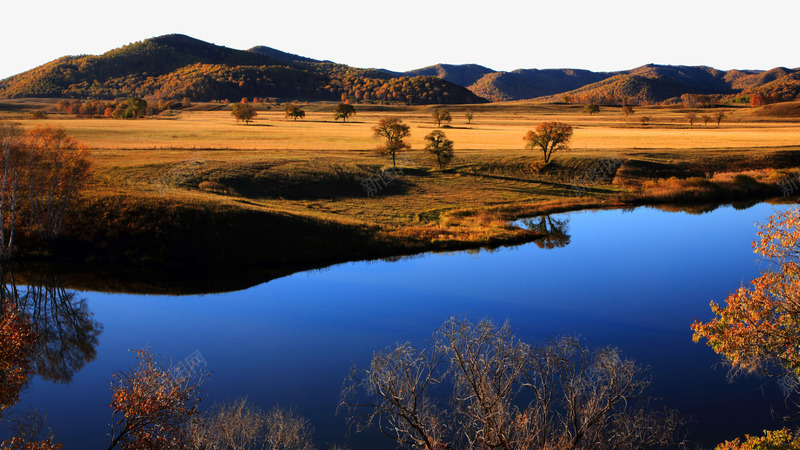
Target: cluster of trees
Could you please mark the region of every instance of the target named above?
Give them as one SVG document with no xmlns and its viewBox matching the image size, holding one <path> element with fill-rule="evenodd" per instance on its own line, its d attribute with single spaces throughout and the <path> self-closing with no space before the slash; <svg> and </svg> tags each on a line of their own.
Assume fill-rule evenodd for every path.
<svg viewBox="0 0 800 450">
<path fill-rule="evenodd" d="M 744 96 L 749 96 L 751 103 L 756 97 L 765 102 L 762 104 L 767 104 L 779 102 L 800 100 L 800 73 L 796 72 L 786 76 L 754 88 L 745 90 L 743 93 Z"/>
<path fill-rule="evenodd" d="M 393 166 L 396 166 L 396 157 L 398 152 L 410 150 L 410 145 L 403 140 L 410 135 L 410 127 L 402 122 L 402 120 L 396 117 L 388 117 L 380 120 L 378 124 L 373 127 L 374 138 L 384 138 L 385 142 L 376 149 L 377 154 L 385 156 L 391 156 Z M 438 165 L 440 169 L 444 169 L 454 158 L 454 144 L 441 130 L 435 130 L 425 136 L 426 145 L 424 149 Z"/>
<path fill-rule="evenodd" d="M 581 93 L 581 92 L 565 94 L 561 95 L 561 101 L 564 103 L 605 106 L 621 106 L 630 105 L 634 106 L 648 103 L 641 98 L 636 96 L 631 96 L 623 95 L 612 92 L 603 92 L 593 91 Z"/>
<path fill-rule="evenodd" d="M 488 320 L 472 323 L 465 319 L 450 318 L 434 335 L 431 346 L 420 349 L 406 343 L 377 353 L 366 371 L 353 368 L 343 390 L 340 408 L 348 412 L 358 431 L 374 427 L 403 446 L 424 449 L 485 448 L 517 449 L 538 448 L 581 449 L 645 448 L 675 444 L 675 432 L 684 421 L 674 409 L 650 410 L 644 395 L 649 383 L 642 369 L 632 361 L 624 359 L 615 348 L 603 348 L 593 352 L 583 347 L 576 338 L 563 337 L 541 346 L 527 344 L 517 339 L 508 323 L 498 327 Z"/>
<path fill-rule="evenodd" d="M 722 95 L 708 95 L 685 93 L 680 98 L 683 106 L 687 108 L 709 108 L 719 104 L 722 99 Z"/>
<path fill-rule="evenodd" d="M 523 137 L 527 142 L 526 146 L 532 150 L 542 151 L 545 164 L 549 163 L 554 153 L 568 148 L 568 143 L 574 131 L 570 125 L 560 122 L 542 122 L 535 130 L 531 130 Z M 406 151 L 412 147 L 403 140 L 410 135 L 410 127 L 396 117 L 381 118 L 377 125 L 373 127 L 373 134 L 376 139 L 381 138 L 385 140 L 376 150 L 377 155 L 392 157 L 392 165 L 396 167 L 396 157 L 399 152 Z M 440 169 L 444 169 L 454 158 L 454 145 L 452 140 L 448 139 L 444 132 L 435 129 L 424 137 L 426 144 L 424 149 L 431 157 Z M 450 113 L 446 110 L 436 109 L 432 115 L 438 127 L 443 121 L 452 121 Z"/>
<path fill-rule="evenodd" d="M 155 115 L 163 111 L 170 109 L 180 109 L 191 106 L 191 101 L 187 96 L 179 101 L 164 99 L 158 99 L 155 104 L 148 104 L 146 100 L 136 97 L 130 97 L 126 99 L 116 99 L 112 101 L 88 100 L 61 100 L 56 103 L 56 107 L 57 111 L 79 116 L 92 117 L 137 118 L 143 117 L 146 115 Z"/>
<path fill-rule="evenodd" d="M 90 175 L 90 155 L 88 149 L 66 133 L 62 127 L 38 126 L 24 133 L 18 126 L 0 123 L 0 226 L 0 260 L 9 260 L 13 255 L 17 234 L 20 230 L 29 237 L 34 236 L 46 242 L 55 240 L 60 234 L 67 213 L 79 196 Z"/>
<path fill-rule="evenodd" d="M 254 107 L 248 102 L 246 98 L 242 98 L 242 102 L 232 105 L 231 110 L 233 115 L 237 121 L 244 121 L 247 125 L 257 114 Z M 356 114 L 356 108 L 348 103 L 339 103 L 333 110 L 335 120 L 342 119 L 345 123 L 347 118 Z M 291 118 L 294 120 L 305 118 L 305 112 L 299 104 L 292 103 L 285 106 L 284 110 L 286 118 Z"/>
<path fill-rule="evenodd" d="M 117 373 L 113 377 L 111 406 L 114 418 L 112 441 L 109 448 L 162 449 L 185 449 L 208 450 L 223 448 L 309 450 L 314 448 L 312 438 L 313 430 L 307 420 L 292 411 L 275 406 L 268 414 L 241 399 L 218 406 L 207 414 L 201 414 L 199 410 L 199 388 L 206 374 L 194 373 L 187 376 L 177 376 L 157 360 L 152 351 L 147 348 L 135 351 L 140 364 L 134 369 Z"/>
<path fill-rule="evenodd" d="M 321 90 L 319 94 L 328 98 L 335 97 L 343 101 L 348 100 L 367 103 L 395 103 L 418 104 L 449 104 L 472 103 L 481 101 L 479 97 L 464 89 L 433 76 L 402 77 L 392 78 L 371 78 L 363 76 L 346 76 L 340 79 L 334 79 Z"/>
</svg>

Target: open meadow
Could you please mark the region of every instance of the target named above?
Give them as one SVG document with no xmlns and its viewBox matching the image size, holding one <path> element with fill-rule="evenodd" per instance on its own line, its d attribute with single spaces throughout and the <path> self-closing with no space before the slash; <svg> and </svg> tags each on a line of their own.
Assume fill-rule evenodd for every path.
<svg viewBox="0 0 800 450">
<path fill-rule="evenodd" d="M 147 228 L 167 219 L 157 210 L 191 208 L 197 217 L 209 212 L 267 214 L 290 222 L 294 220 L 356 230 L 354 239 L 368 235 L 393 249 L 387 253 L 499 243 L 530 239 L 537 234 L 508 225 L 510 219 L 558 210 L 652 202 L 733 200 L 781 194 L 780 186 L 800 163 L 800 121 L 791 117 L 768 117 L 749 107 L 699 109 L 639 107 L 627 117 L 619 107 L 602 107 L 599 113 L 589 115 L 578 105 L 514 102 L 448 107 L 453 121 L 438 128 L 431 117 L 435 107 L 356 105 L 357 114 L 344 123 L 333 119 L 334 103 L 307 103 L 305 119 L 293 120 L 284 116 L 283 106 L 255 104 L 258 114 L 250 124 L 235 121 L 228 105 L 209 103 L 138 120 L 82 119 L 54 112 L 54 100 L 5 101 L 1 115 L 28 128 L 38 125 L 58 125 L 92 149 L 94 176 L 80 224 L 83 239 L 98 239 L 96 228 L 109 221 L 120 224 L 135 216 L 127 226 Z M 567 150 L 556 153 L 550 164 L 544 165 L 541 152 L 525 148 L 524 134 L 545 120 L 569 123 L 575 131 Z M 381 141 L 374 138 L 372 129 L 381 118 L 395 116 L 410 126 L 410 151 L 399 155 L 398 168 L 391 167 L 391 158 L 374 153 Z M 442 171 L 423 150 L 427 133 L 439 128 L 454 142 L 455 160 Z M 46 119 L 30 119 L 33 108 L 50 111 Z M 85 212 L 116 210 L 114 217 L 99 218 Z M 350 257 L 376 250 L 351 250 Z M 698 117 L 690 124 L 686 114 L 692 112 Z M 464 116 L 467 111 L 474 113 L 471 122 Z M 719 112 L 725 115 L 719 124 L 715 121 Z"/>
</svg>

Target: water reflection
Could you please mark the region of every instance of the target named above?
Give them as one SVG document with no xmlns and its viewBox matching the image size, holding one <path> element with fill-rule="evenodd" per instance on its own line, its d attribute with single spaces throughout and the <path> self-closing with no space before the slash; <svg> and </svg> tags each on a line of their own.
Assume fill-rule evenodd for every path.
<svg viewBox="0 0 800 450">
<path fill-rule="evenodd" d="M 4 298 L 9 299 L 30 320 L 32 328 L 38 337 L 38 341 L 32 355 L 32 366 L 35 373 L 47 381 L 69 383 L 76 372 L 80 371 L 86 364 L 96 359 L 99 339 L 104 327 L 94 317 L 88 306 L 86 298 L 79 297 L 76 291 L 66 290 L 56 273 L 42 272 L 21 283 L 16 280 L 12 271 L 7 268 L 0 268 L 0 288 Z"/>
<path fill-rule="evenodd" d="M 521 220 L 521 224 L 526 228 L 544 234 L 544 237 L 533 242 L 540 248 L 547 249 L 562 248 L 569 245 L 571 238 L 568 232 L 569 219 L 565 217 L 561 219 L 554 218 L 549 215 L 545 215 Z"/>
</svg>

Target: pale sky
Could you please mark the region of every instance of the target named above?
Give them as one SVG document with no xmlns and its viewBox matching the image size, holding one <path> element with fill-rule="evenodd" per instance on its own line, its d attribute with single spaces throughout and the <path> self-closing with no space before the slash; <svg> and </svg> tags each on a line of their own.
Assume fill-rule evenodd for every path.
<svg viewBox="0 0 800 450">
<path fill-rule="evenodd" d="M 0 6 L 0 80 L 65 55 L 99 54 L 122 45 L 165 34 L 179 33 L 240 50 L 262 45 L 317 59 L 325 59 L 358 67 L 373 67 L 404 71 L 441 63 L 458 64 L 473 63 L 504 71 L 522 68 L 575 68 L 603 71 L 627 70 L 649 63 L 683 65 L 705 65 L 721 69 L 770 69 L 778 66 L 800 68 L 799 0 L 667 0 L 658 2 L 645 0 L 531 0 L 447 1 L 425 0 L 393 1 L 243 0 L 208 3 L 194 0 L 125 1 L 113 0 L 59 1 L 3 0 Z"/>
</svg>

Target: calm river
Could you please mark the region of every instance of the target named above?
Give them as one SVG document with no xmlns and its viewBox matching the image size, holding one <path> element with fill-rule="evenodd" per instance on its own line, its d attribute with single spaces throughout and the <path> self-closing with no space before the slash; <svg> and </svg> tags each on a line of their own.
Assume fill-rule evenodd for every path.
<svg viewBox="0 0 800 450">
<path fill-rule="evenodd" d="M 578 334 L 589 347 L 612 345 L 651 370 L 651 394 L 663 399 L 663 403 L 692 417 L 688 438 L 707 446 L 739 435 L 781 426 L 770 419 L 770 411 L 783 403 L 776 386 L 756 380 L 726 381 L 726 369 L 712 367 L 720 360 L 705 344 L 693 344 L 689 327 L 694 319 L 710 319 L 709 300 L 719 301 L 765 267 L 751 250 L 757 223 L 787 206 L 760 204 L 741 210 L 727 205 L 700 215 L 647 208 L 568 213 L 551 216 L 552 224 L 561 224 L 560 234 L 545 245 L 534 243 L 491 251 L 430 254 L 393 261 L 370 261 L 340 264 L 321 270 L 297 273 L 240 291 L 217 294 L 170 297 L 77 292 L 74 300 L 86 299 L 85 309 L 73 311 L 97 339 L 90 344 L 52 343 L 53 350 L 61 359 L 42 376 L 36 376 L 22 395 L 16 412 L 34 408 L 47 413 L 47 421 L 66 448 L 106 448 L 111 417 L 109 383 L 113 372 L 136 365 L 132 349 L 150 346 L 156 354 L 178 362 L 191 355 L 201 356 L 211 375 L 203 387 L 203 408 L 242 396 L 266 410 L 275 404 L 293 407 L 312 422 L 318 447 L 346 443 L 352 448 L 396 447 L 381 436 L 346 435 L 345 418 L 334 414 L 343 380 L 352 364 L 365 368 L 374 351 L 406 340 L 423 347 L 437 328 L 453 314 L 502 322 L 508 319 L 522 340 L 536 344 L 561 334 Z"/>
</svg>

